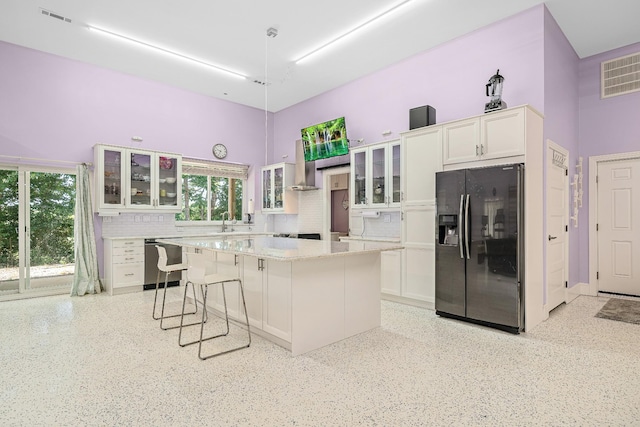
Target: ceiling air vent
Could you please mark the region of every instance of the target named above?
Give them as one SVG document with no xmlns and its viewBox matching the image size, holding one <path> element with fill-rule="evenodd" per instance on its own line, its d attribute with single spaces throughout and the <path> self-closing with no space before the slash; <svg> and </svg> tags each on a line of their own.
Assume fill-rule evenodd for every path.
<svg viewBox="0 0 640 427">
<path fill-rule="evenodd" d="M 618 58 L 601 63 L 601 97 L 606 98 L 630 93 L 640 91 L 640 53 Z"/>
<path fill-rule="evenodd" d="M 57 14 L 48 10 L 40 8 L 41 14 L 53 18 L 69 23 L 73 22 L 72 21 L 71 19 Z"/>
</svg>

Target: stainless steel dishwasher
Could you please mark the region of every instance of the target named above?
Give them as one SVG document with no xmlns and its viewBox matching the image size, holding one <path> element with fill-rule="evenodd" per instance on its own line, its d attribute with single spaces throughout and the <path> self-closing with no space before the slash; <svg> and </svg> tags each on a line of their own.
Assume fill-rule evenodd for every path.
<svg viewBox="0 0 640 427">
<path fill-rule="evenodd" d="M 180 264 L 182 261 L 182 249 L 180 246 L 157 243 L 156 239 L 145 239 L 145 263 L 144 290 L 155 289 L 158 272 L 157 264 L 158 262 L 158 251 L 156 245 L 164 247 L 167 253 L 167 264 Z M 167 286 L 178 286 L 181 278 L 181 272 L 174 272 L 169 274 Z M 160 288 L 164 287 L 165 274 L 161 271 L 160 278 Z"/>
</svg>

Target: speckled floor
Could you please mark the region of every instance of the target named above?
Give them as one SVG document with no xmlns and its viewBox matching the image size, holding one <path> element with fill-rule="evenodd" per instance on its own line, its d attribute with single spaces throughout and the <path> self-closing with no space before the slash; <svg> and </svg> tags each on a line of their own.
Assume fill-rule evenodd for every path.
<svg viewBox="0 0 640 427">
<path fill-rule="evenodd" d="M 640 326 L 593 317 L 609 298 L 583 296 L 553 311 L 548 321 L 528 333 L 517 336 L 436 316 L 433 311 L 383 301 L 381 328 L 298 357 L 255 335 L 251 348 L 205 361 L 197 360 L 196 347 L 178 348 L 176 331 L 161 331 L 150 315 L 153 293 L 146 292 L 113 297 L 102 295 L 71 298 L 60 296 L 0 303 L 0 425 L 111 426 L 432 426 L 538 426 L 542 425 L 609 426 L 640 426 Z"/>
</svg>

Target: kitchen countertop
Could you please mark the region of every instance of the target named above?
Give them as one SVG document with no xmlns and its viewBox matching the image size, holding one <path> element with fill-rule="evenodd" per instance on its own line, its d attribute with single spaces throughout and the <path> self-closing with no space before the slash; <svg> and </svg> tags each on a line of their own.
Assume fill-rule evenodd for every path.
<svg viewBox="0 0 640 427">
<path fill-rule="evenodd" d="M 158 239 L 181 238 L 206 237 L 239 237 L 252 235 L 253 236 L 259 235 L 270 236 L 274 233 L 257 232 L 251 231 L 233 231 L 231 232 L 195 232 L 191 233 L 187 232 L 177 232 L 169 234 L 159 234 L 139 236 L 112 236 L 114 237 L 103 236 L 103 240 L 114 240 L 137 239 Z"/>
<path fill-rule="evenodd" d="M 364 247 L 360 244 L 353 244 L 349 242 L 338 242 L 327 240 L 315 240 L 269 237 L 262 237 L 248 238 L 240 236 L 230 239 L 221 239 L 217 237 L 190 237 L 169 239 L 159 239 L 160 243 L 170 244 L 199 249 L 211 250 L 271 259 L 282 261 L 288 261 L 305 260 L 346 255 L 360 254 L 402 249 L 402 245 L 386 242 L 374 242 Z"/>
<path fill-rule="evenodd" d="M 362 236 L 364 237 L 358 236 L 339 236 L 340 241 L 358 241 L 377 242 L 381 242 L 400 243 L 401 241 L 400 237 L 376 237 Z"/>
</svg>

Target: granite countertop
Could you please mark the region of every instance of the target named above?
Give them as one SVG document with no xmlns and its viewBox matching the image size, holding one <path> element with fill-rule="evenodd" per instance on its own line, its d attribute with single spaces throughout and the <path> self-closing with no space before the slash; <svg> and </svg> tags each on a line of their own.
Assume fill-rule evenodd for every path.
<svg viewBox="0 0 640 427">
<path fill-rule="evenodd" d="M 248 238 L 239 236 L 231 239 L 221 239 L 217 237 L 203 237 L 199 238 L 189 237 L 174 239 L 160 239 L 159 242 L 199 249 L 205 249 L 236 254 L 252 256 L 283 261 L 305 260 L 317 258 L 378 252 L 382 251 L 402 249 L 399 244 L 380 242 L 374 242 L 363 246 L 361 242 L 354 243 L 346 242 L 338 242 L 327 240 L 313 240 L 271 237 L 262 237 Z"/>
<path fill-rule="evenodd" d="M 340 241 L 356 241 L 377 242 L 381 242 L 400 243 L 402 238 L 398 237 L 386 237 L 364 236 L 339 236 Z"/>
<path fill-rule="evenodd" d="M 251 236 L 259 235 L 270 236 L 274 233 L 251 231 L 234 231 L 230 232 L 195 232 L 191 233 L 187 232 L 177 232 L 169 234 L 159 234 L 139 236 L 103 236 L 103 240 L 143 239 L 163 239 L 203 237 L 239 237 L 253 235 Z"/>
</svg>

